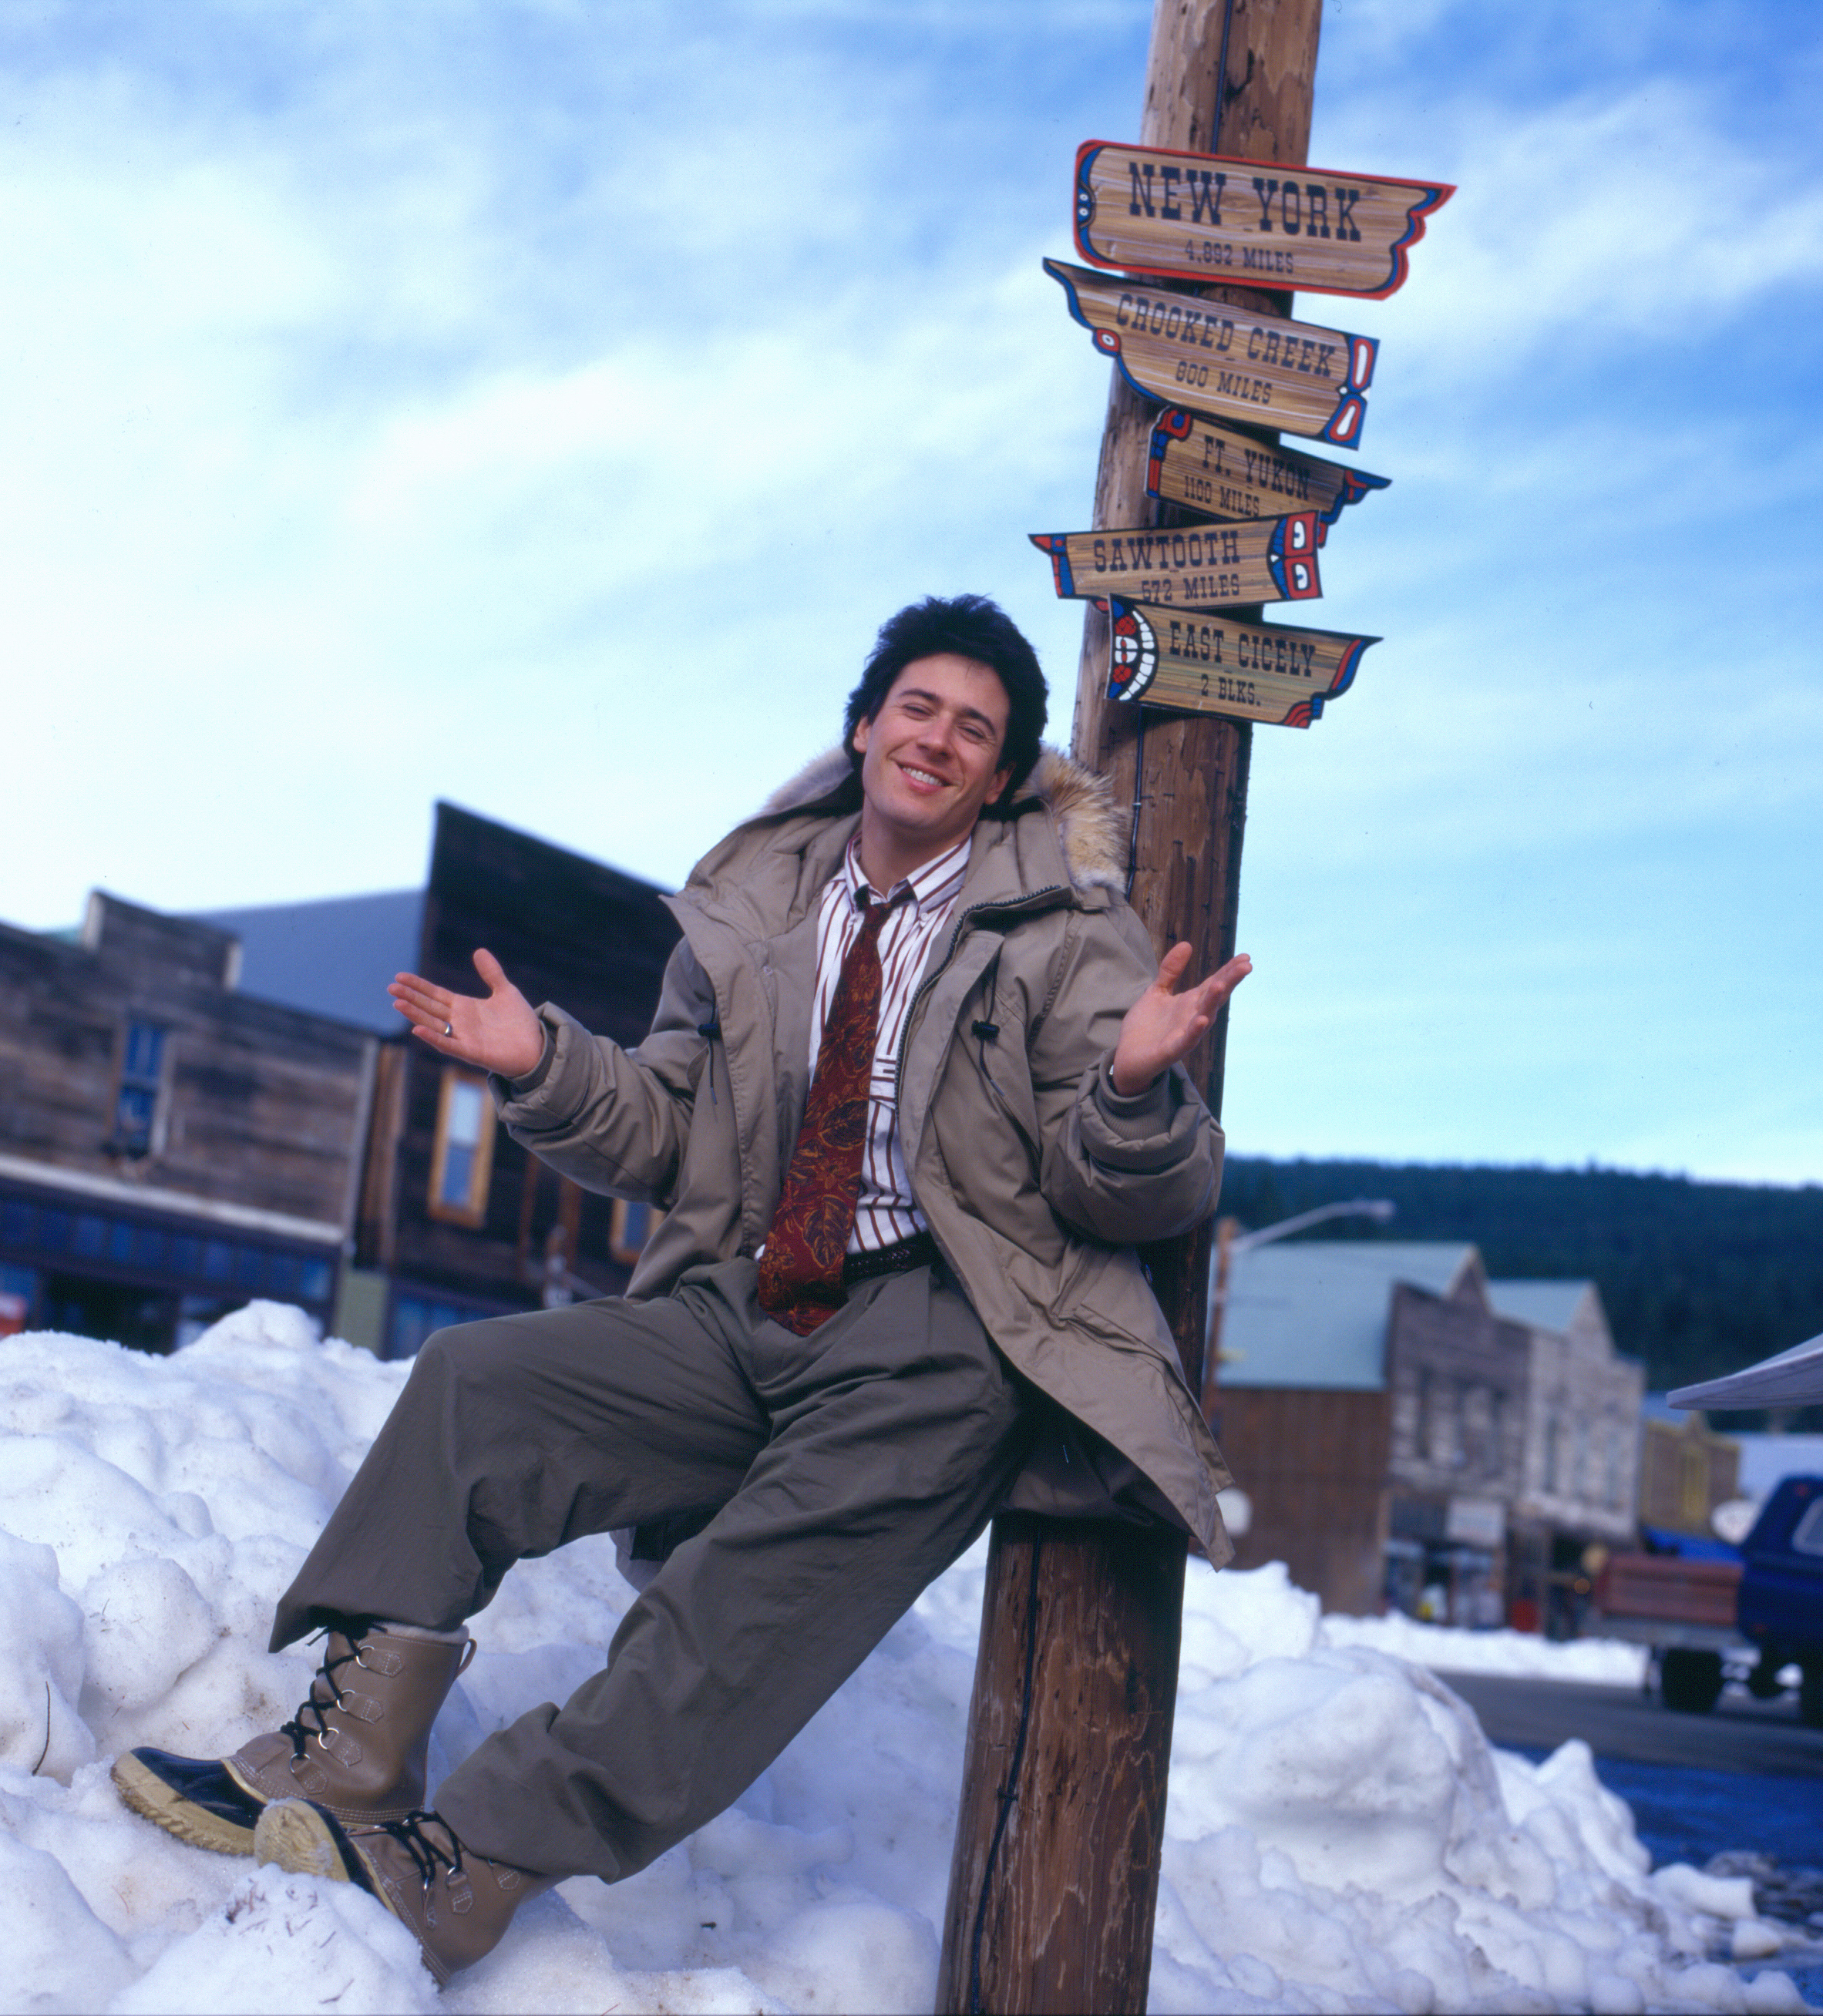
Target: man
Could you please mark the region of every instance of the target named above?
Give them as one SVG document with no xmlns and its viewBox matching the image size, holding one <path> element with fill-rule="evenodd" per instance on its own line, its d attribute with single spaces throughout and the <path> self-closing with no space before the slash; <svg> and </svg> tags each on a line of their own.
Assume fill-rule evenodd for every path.
<svg viewBox="0 0 1823 2016">
<path fill-rule="evenodd" d="M 442 1055 L 487 1069 L 513 1136 L 580 1184 L 665 1208 L 626 1298 L 464 1325 L 429 1340 L 393 1413 L 276 1615 L 273 1648 L 320 1629 L 328 1643 L 311 1696 L 290 1723 L 218 1763 L 136 1751 L 115 1772 L 129 1802 L 186 1838 L 363 1884 L 413 1928 L 439 1980 L 492 1948 L 525 1897 L 572 1874 L 631 1874 L 737 1798 L 1003 1503 L 1176 1519 L 1227 1558 L 1215 1493 L 1228 1481 L 1131 1246 L 1198 1223 L 1216 1202 L 1221 1136 L 1179 1065 L 1249 967 L 1244 957 L 1180 994 L 1187 945 L 1158 963 L 1122 895 L 1119 824 L 1097 781 L 1040 745 L 1046 690 L 1032 647 L 993 603 L 971 596 L 919 603 L 891 619 L 848 706 L 845 741 L 704 858 L 672 906 L 683 929 L 648 1039 L 627 1053 L 547 1005 L 535 1010 L 484 950 L 478 999 L 402 975 L 391 990 L 416 1036 Z M 470 1648 L 463 1621 L 486 1604 L 512 1563 L 586 1533 L 630 1528 L 682 1535 L 621 1624 L 603 1670 L 560 1708 L 546 1703 L 480 1745 L 421 1811 L 429 1727 Z"/>
</svg>

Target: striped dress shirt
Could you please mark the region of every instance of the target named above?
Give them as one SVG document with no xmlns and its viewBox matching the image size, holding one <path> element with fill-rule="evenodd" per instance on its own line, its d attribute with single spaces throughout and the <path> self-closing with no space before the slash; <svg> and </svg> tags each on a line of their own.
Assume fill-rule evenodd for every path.
<svg viewBox="0 0 1823 2016">
<path fill-rule="evenodd" d="M 887 891 L 884 900 L 896 905 L 881 929 L 881 991 L 877 1034 L 870 1087 L 870 1109 L 856 1220 L 848 1251 L 867 1251 L 892 1245 L 928 1228 L 914 1200 L 897 1127 L 896 1069 L 899 1039 L 932 942 L 951 919 L 964 880 L 973 837 L 971 834 Z M 858 833 L 849 844 L 841 869 L 825 887 L 819 917 L 817 977 L 810 1028 L 809 1065 L 814 1074 L 825 1021 L 838 985 L 842 963 L 861 927 L 860 892 L 870 887 L 859 865 Z"/>
</svg>

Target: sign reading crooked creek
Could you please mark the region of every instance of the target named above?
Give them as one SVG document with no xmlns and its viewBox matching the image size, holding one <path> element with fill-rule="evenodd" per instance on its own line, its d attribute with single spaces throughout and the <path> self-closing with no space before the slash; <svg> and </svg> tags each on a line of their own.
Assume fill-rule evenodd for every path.
<svg viewBox="0 0 1823 2016">
<path fill-rule="evenodd" d="M 1322 594 L 1316 554 L 1327 537 L 1327 527 L 1313 511 L 1238 524 L 1125 529 L 1030 535 L 1032 543 L 1050 558 L 1058 596 L 1093 598 L 1117 592 L 1151 603 L 1197 610 L 1246 603 L 1314 598 Z"/>
<path fill-rule="evenodd" d="M 1075 183 L 1075 237 L 1078 250 L 1093 265 L 1211 281 L 1381 298 L 1395 291 L 1407 278 L 1409 249 L 1424 235 L 1425 221 L 1454 194 L 1454 185 L 1358 175 L 1091 140 L 1078 150 Z"/>
<path fill-rule="evenodd" d="M 1269 724 L 1304 728 L 1321 715 L 1324 704 L 1349 687 L 1361 656 L 1378 639 L 1248 622 L 1109 596 L 1105 600 L 1110 631 L 1110 697 L 1190 712 L 1213 713 Z"/>
<path fill-rule="evenodd" d="M 1239 417 L 1352 449 L 1358 445 L 1378 350 L 1375 340 L 1350 333 L 1266 316 L 1233 305 L 1114 279 L 1047 258 L 1043 267 L 1065 289 L 1072 314 L 1137 392 L 1201 412 Z"/>
<path fill-rule="evenodd" d="M 1390 480 L 1257 439 L 1176 407 L 1161 413 L 1153 428 L 1149 445 L 1146 488 L 1155 497 L 1187 506 L 1202 516 L 1222 520 L 1267 520 L 1291 510 L 1310 509 L 1326 524 L 1335 523 L 1343 507 L 1388 484 Z"/>
</svg>

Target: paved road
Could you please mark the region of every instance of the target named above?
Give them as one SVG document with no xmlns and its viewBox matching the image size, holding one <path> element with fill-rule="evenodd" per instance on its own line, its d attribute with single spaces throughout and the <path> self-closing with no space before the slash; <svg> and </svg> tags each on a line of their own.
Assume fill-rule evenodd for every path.
<svg viewBox="0 0 1823 2016">
<path fill-rule="evenodd" d="M 1731 1687 L 1708 1715 L 1677 1713 L 1636 1690 L 1464 1673 L 1443 1673 L 1439 1676 L 1474 1708 L 1490 1741 L 1503 1748 L 1547 1751 L 1572 1737 L 1583 1737 L 1598 1757 L 1716 1771 L 1823 1779 L 1823 1733 L 1800 1722 L 1793 1696 L 1763 1704 Z"/>
</svg>

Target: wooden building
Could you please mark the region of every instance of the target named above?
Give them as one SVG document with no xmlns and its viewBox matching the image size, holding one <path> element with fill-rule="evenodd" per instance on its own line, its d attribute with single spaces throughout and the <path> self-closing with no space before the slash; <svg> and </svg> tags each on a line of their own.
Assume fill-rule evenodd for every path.
<svg viewBox="0 0 1823 2016">
<path fill-rule="evenodd" d="M 373 1035 L 338 1021 L 240 992 L 238 941 L 221 929 L 148 911 L 95 892 L 80 932 L 62 937 L 0 928 L 0 1323 L 101 1335 L 151 1350 L 168 1350 L 254 1295 L 294 1302 L 326 1322 L 355 1215 L 380 1046 Z"/>
<path fill-rule="evenodd" d="M 409 1039 L 384 989 L 407 967 L 465 992 L 479 992 L 470 955 L 485 945 L 535 1003 L 554 999 L 586 1024 L 631 1046 L 645 1034 L 677 928 L 655 887 L 449 805 L 439 805 L 426 887 L 179 919 L 95 895 L 81 932 L 63 938 L 0 928 L 0 1331 L 56 1327 L 167 1351 L 256 1294 L 300 1304 L 328 1330 L 387 1356 L 410 1355 L 434 1327 L 625 1287 L 650 1214 L 560 1182 L 498 1129 L 484 1079 Z"/>
<path fill-rule="evenodd" d="M 428 883 L 424 890 L 219 914 L 214 920 L 243 940 L 247 986 L 366 1017 L 380 1040 L 350 1258 L 333 1316 L 336 1332 L 387 1356 L 410 1355 L 435 1327 L 578 1296 L 622 1292 L 649 1227 L 647 1210 L 580 1190 L 544 1168 L 498 1129 L 483 1076 L 443 1059 L 408 1035 L 384 990 L 395 972 L 409 967 L 459 992 L 479 992 L 472 952 L 485 946 L 534 1003 L 554 1000 L 588 1027 L 631 1046 L 645 1035 L 678 929 L 654 885 L 456 807 L 438 805 Z"/>
<path fill-rule="evenodd" d="M 1597 1287 L 1589 1281 L 1502 1281 L 1490 1283 L 1490 1297 L 1504 1313 L 1526 1325 L 1530 1356 L 1524 1473 L 1511 1510 L 1508 1557 L 1509 1608 L 1515 1623 L 1566 1637 L 1577 1632 L 1608 1550 L 1634 1545 L 1641 1470 L 1642 1366 L 1616 1354 Z"/>
<path fill-rule="evenodd" d="M 1639 1521 L 1643 1527 L 1670 1535 L 1713 1538 L 1711 1517 L 1719 1506 L 1742 1495 L 1740 1441 L 1711 1431 L 1702 1413 L 1670 1409 L 1659 1395 L 1648 1401 L 1643 1420 L 1638 1493 Z"/>
<path fill-rule="evenodd" d="M 1489 1283 L 1478 1251 L 1471 1244 L 1367 1240 L 1267 1244 L 1234 1256 L 1223 1321 L 1218 1432 L 1252 1510 L 1240 1564 L 1279 1559 L 1330 1608 L 1367 1615 L 1389 1606 L 1465 1625 L 1543 1622 L 1558 1553 L 1630 1525 L 1640 1368 L 1616 1358 L 1590 1283 Z M 1555 1315 L 1576 1326 L 1574 1336 L 1548 1327 Z"/>
</svg>

